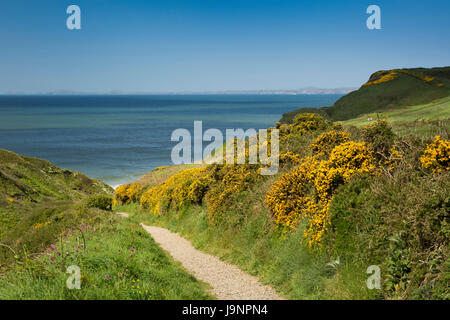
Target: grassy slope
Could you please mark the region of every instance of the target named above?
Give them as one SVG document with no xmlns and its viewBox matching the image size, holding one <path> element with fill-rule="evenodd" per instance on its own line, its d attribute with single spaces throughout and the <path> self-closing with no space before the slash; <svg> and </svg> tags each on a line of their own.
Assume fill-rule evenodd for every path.
<svg viewBox="0 0 450 320">
<path fill-rule="evenodd" d="M 432 297 L 441 298 L 446 296 L 443 275 L 448 274 L 445 270 L 450 264 L 447 258 L 434 260 L 430 258 L 440 254 L 427 247 L 427 243 L 434 243 L 434 237 L 445 233 L 445 227 L 438 233 L 431 224 L 440 222 L 448 205 L 448 176 L 443 175 L 440 179 L 432 179 L 419 171 L 400 169 L 394 177 L 381 177 L 370 183 L 361 184 L 358 180 L 344 187 L 331 208 L 339 233 L 331 233 L 330 245 L 323 252 L 311 251 L 303 246 L 303 228 L 301 224 L 294 234 L 284 235 L 275 228 L 263 200 L 268 189 L 277 178 L 286 171 L 282 170 L 277 176 L 271 177 L 239 195 L 227 212 L 225 223 L 214 225 L 208 222 L 206 205 L 192 206 L 157 217 L 141 212 L 137 205 L 122 206 L 116 209 L 130 212 L 134 220 L 166 227 L 188 238 L 197 248 L 213 254 L 226 261 L 233 263 L 271 285 L 289 299 L 364 299 L 388 297 L 393 298 L 404 298 L 404 287 L 384 291 L 368 290 L 366 286 L 366 267 L 372 264 L 382 265 L 383 274 L 399 272 L 404 266 L 404 260 L 398 260 L 399 256 L 409 260 L 414 271 L 410 275 L 407 297 L 424 299 Z M 401 130 L 407 133 L 414 133 L 414 137 L 400 139 L 410 148 L 408 161 L 417 166 L 418 158 L 431 138 L 441 129 L 426 121 L 411 128 L 408 122 L 395 126 L 397 133 L 403 124 L 407 126 Z M 309 144 L 318 133 L 309 136 L 299 137 L 290 142 L 288 149 L 303 155 Z M 408 253 L 392 245 L 390 237 L 400 235 L 411 245 L 411 257 L 406 258 Z M 147 178 L 151 180 L 151 175 L 157 175 L 158 181 L 163 181 L 174 171 L 167 168 L 161 171 L 149 173 Z M 353 126 L 347 126 L 356 141 L 361 139 L 361 132 Z M 420 274 L 429 272 L 429 278 L 422 284 Z M 340 263 L 335 267 L 328 265 L 340 256 Z M 417 248 L 417 241 L 421 242 L 422 247 Z M 412 224 L 405 224 L 404 219 L 408 220 Z M 389 282 L 386 277 L 386 289 Z M 413 232 L 411 228 L 419 229 Z"/>
<path fill-rule="evenodd" d="M 366 273 L 364 268 L 348 263 L 342 263 L 338 276 L 335 269 L 326 265 L 333 260 L 324 252 L 312 252 L 301 244 L 303 239 L 303 230 L 301 226 L 293 235 L 285 236 L 274 227 L 269 213 L 263 204 L 263 199 L 268 188 L 278 175 L 254 187 L 251 191 L 243 193 L 227 213 L 227 224 L 211 225 L 207 218 L 207 209 L 205 205 L 199 206 L 191 206 L 179 212 L 173 212 L 169 215 L 155 216 L 140 211 L 138 206 L 134 204 L 116 207 L 117 211 L 128 212 L 133 221 L 162 226 L 180 234 L 191 241 L 196 248 L 217 256 L 223 260 L 235 264 L 247 272 L 258 277 L 264 283 L 270 285 L 290 299 L 368 299 L 377 297 L 377 292 L 370 291 L 365 286 Z M 170 171 L 165 171 L 165 178 L 170 177 Z M 160 178 L 163 172 L 157 172 Z"/>
<path fill-rule="evenodd" d="M 114 191 L 102 182 L 88 177 L 80 173 L 58 168 L 47 161 L 18 155 L 12 152 L 0 150 L 0 247 L 0 299 L 213 299 L 207 292 L 205 284 L 200 283 L 162 251 L 139 225 L 129 222 L 108 212 L 86 206 L 86 199 L 93 194 L 111 195 Z M 82 281 L 81 290 L 68 290 L 66 286 L 67 275 L 66 268 L 70 265 L 78 265 L 81 269 Z M 159 172 L 168 172 L 172 174 L 179 170 L 175 166 L 157 170 L 151 178 L 155 184 L 159 182 Z M 85 249 L 76 246 L 81 243 L 84 235 L 86 243 Z M 46 251 L 52 244 L 56 246 L 55 250 Z M 142 178 L 147 183 L 153 183 L 145 177 Z M 134 247 L 134 253 L 129 249 Z"/>
<path fill-rule="evenodd" d="M 386 119 L 392 124 L 404 122 L 424 121 L 444 119 L 450 119 L 450 96 L 445 98 L 425 104 L 412 106 L 397 109 L 385 110 L 372 113 L 368 113 L 353 119 L 348 120 L 341 122 L 345 125 L 365 126 L 369 123 L 368 118 L 372 118 L 374 122 L 378 117 Z"/>
<path fill-rule="evenodd" d="M 83 219 L 79 218 L 91 209 L 81 207 L 83 203 L 89 196 L 96 194 L 112 195 L 114 190 L 102 182 L 88 177 L 83 174 L 59 168 L 47 161 L 29 157 L 21 156 L 12 152 L 0 149 L 0 243 L 10 246 L 19 252 L 25 250 L 34 251 L 43 243 L 47 243 L 59 232 L 70 225 L 78 223 Z M 9 250 L 4 246 L 0 246 L 0 269 L 11 258 L 8 254 Z M 40 223 L 49 225 L 39 230 L 35 228 Z"/>
<path fill-rule="evenodd" d="M 13 199 L 16 205 L 26 205 L 30 203 L 39 203 L 48 201 L 63 200 L 78 200 L 90 194 L 102 193 L 106 194 L 110 194 L 114 191 L 102 182 L 94 179 L 89 178 L 83 174 L 76 172 L 59 168 L 47 161 L 39 159 L 17 155 L 13 152 L 0 149 L 0 177 L 1 181 L 0 190 L 0 206 L 4 208 L 7 197 Z"/>
<path fill-rule="evenodd" d="M 367 86 L 363 86 L 358 90 L 352 92 L 341 98 L 331 107 L 325 107 L 318 109 L 298 109 L 288 113 L 284 114 L 280 122 L 285 123 L 291 123 L 296 114 L 304 112 L 319 112 L 320 114 L 329 116 L 332 120 L 341 121 L 355 118 L 361 115 L 377 111 L 396 109 L 408 106 L 428 104 L 435 100 L 444 98 L 448 96 L 450 92 L 450 67 L 426 69 L 422 68 L 410 69 L 404 69 L 410 72 L 434 77 L 436 79 L 432 83 L 428 83 L 409 74 L 399 73 L 396 79 L 388 82 Z M 437 83 L 443 84 L 443 87 L 436 87 Z"/>
<path fill-rule="evenodd" d="M 113 189 L 102 182 L 94 179 L 89 178 L 83 174 L 76 172 L 59 168 L 47 161 L 29 157 L 21 156 L 10 151 L 0 150 L 0 222 L 0 237 L 10 228 L 27 213 L 40 206 L 58 202 L 78 202 L 93 194 L 104 194 L 109 195 L 113 194 Z"/>
<path fill-rule="evenodd" d="M 83 242 L 81 232 L 75 232 L 64 241 L 56 243 L 56 249 L 46 252 L 37 258 L 25 257 L 15 269 L 8 272 L 0 278 L 0 299 L 143 299 L 147 300 L 182 299 L 213 299 L 211 295 L 206 292 L 207 285 L 199 282 L 166 254 L 138 224 L 132 223 L 121 217 L 114 216 L 110 213 L 102 213 L 97 217 L 96 222 L 89 229 L 84 231 L 85 242 Z M 69 276 L 65 271 L 70 264 L 80 267 L 81 277 L 81 290 L 69 290 L 65 284 Z M 58 256 L 57 251 L 63 254 Z"/>
</svg>

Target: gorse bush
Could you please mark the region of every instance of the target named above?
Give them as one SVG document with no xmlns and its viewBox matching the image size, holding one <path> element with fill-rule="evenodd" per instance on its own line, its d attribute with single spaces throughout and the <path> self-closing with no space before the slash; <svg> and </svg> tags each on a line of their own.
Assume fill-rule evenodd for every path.
<svg viewBox="0 0 450 320">
<path fill-rule="evenodd" d="M 257 180 L 261 178 L 258 165 L 213 165 L 209 167 L 212 178 L 215 182 L 210 191 L 206 195 L 206 201 L 208 208 L 208 217 L 211 222 L 216 223 L 226 211 L 229 205 L 238 194 L 249 189 Z"/>
<path fill-rule="evenodd" d="M 362 129 L 364 142 L 367 142 L 375 157 L 377 161 L 384 161 L 389 158 L 390 152 L 394 144 L 396 136 L 391 127 L 386 120 L 378 120 L 373 122 L 367 126 Z"/>
<path fill-rule="evenodd" d="M 140 210 L 159 216 L 158 220 L 171 221 L 175 224 L 182 223 L 185 216 L 199 214 L 199 218 L 191 217 L 196 228 L 208 228 L 220 238 L 223 230 L 230 234 L 242 232 L 239 241 L 249 241 L 253 244 L 267 233 L 267 246 L 282 239 L 307 245 L 297 248 L 332 261 L 341 261 L 342 265 L 334 265 L 332 283 L 355 282 L 349 272 L 363 272 L 357 277 L 365 279 L 367 266 L 375 264 L 382 268 L 383 290 L 363 293 L 364 297 L 379 298 L 384 297 L 395 298 L 416 297 L 420 298 L 449 297 L 447 282 L 449 278 L 448 241 L 450 236 L 448 179 L 449 169 L 449 142 L 439 137 L 427 145 L 424 139 L 415 135 L 397 136 L 386 120 L 379 120 L 363 128 L 335 126 L 317 115 L 299 114 L 294 124 L 280 124 L 280 171 L 276 176 L 261 176 L 260 165 L 214 164 L 200 168 L 184 170 L 155 185 L 141 187 L 145 192 L 138 198 L 127 192 L 129 187 L 124 187 L 119 199 L 140 203 Z M 250 255 L 261 272 L 259 256 L 264 250 L 255 246 L 255 255 Z M 177 219 L 170 220 L 174 212 Z M 270 268 L 279 267 L 275 262 Z"/>
<path fill-rule="evenodd" d="M 323 133 L 317 138 L 312 142 L 310 147 L 312 151 L 315 155 L 322 156 L 329 156 L 334 147 L 350 140 L 350 134 L 345 131 L 338 131 L 332 130 Z"/>
<path fill-rule="evenodd" d="M 298 165 L 302 163 L 302 159 L 300 155 L 292 152 L 285 152 L 287 153 L 282 153 L 281 152 L 279 161 L 281 165 Z"/>
<path fill-rule="evenodd" d="M 111 197 L 104 195 L 95 195 L 90 197 L 89 197 L 86 202 L 86 206 L 90 208 L 97 208 L 103 210 L 112 210 L 112 204 L 113 200 L 112 197 Z"/>
<path fill-rule="evenodd" d="M 328 208 L 337 189 L 350 180 L 352 176 L 359 174 L 375 175 L 385 165 L 390 171 L 401 157 L 393 145 L 395 136 L 385 120 L 378 121 L 364 128 L 362 136 L 366 142 L 350 141 L 350 133 L 340 130 L 342 126 L 335 126 L 317 114 L 298 114 L 289 129 L 285 141 L 300 139 L 306 135 L 309 142 L 308 148 L 314 156 L 305 156 L 289 151 L 280 153 L 280 165 L 294 168 L 279 178 L 268 191 L 265 198 L 265 204 L 272 214 L 274 223 L 286 230 L 294 230 L 300 218 L 305 219 L 310 223 L 304 235 L 310 246 L 320 245 L 323 236 L 329 225 Z M 119 187 L 115 197 L 123 203 L 132 202 L 139 202 L 142 209 L 147 210 L 156 215 L 164 214 L 173 209 L 177 210 L 187 205 L 204 203 L 207 207 L 209 222 L 218 223 L 239 194 L 250 190 L 259 180 L 263 179 L 259 173 L 260 165 L 220 165 L 214 164 L 207 167 L 188 169 L 173 175 L 164 182 L 154 186 L 142 193 L 143 187 L 137 184 Z M 317 136 L 317 132 L 328 128 L 333 128 Z M 316 138 L 311 142 L 311 134 L 315 134 Z M 377 158 L 376 154 L 381 154 L 382 158 Z"/>
<path fill-rule="evenodd" d="M 290 128 L 290 132 L 300 133 L 301 134 L 305 133 L 309 131 L 321 130 L 325 129 L 331 125 L 331 122 L 326 120 L 318 114 L 314 113 L 302 113 L 295 116 L 293 123 Z"/>
<path fill-rule="evenodd" d="M 429 167 L 434 172 L 440 172 L 450 170 L 450 141 L 441 139 L 439 136 L 436 136 L 433 142 L 427 146 L 422 157 L 421 156 L 420 161 L 423 167 L 428 169 Z"/>
<path fill-rule="evenodd" d="M 138 183 L 133 183 L 131 184 L 125 184 L 120 186 L 116 189 L 115 198 L 116 202 L 120 203 L 121 204 L 126 204 L 139 201 L 140 197 L 143 193 L 144 189 L 142 185 Z"/>
<path fill-rule="evenodd" d="M 369 81 L 364 84 L 363 83 L 363 87 L 368 86 L 375 85 L 391 81 L 396 79 L 398 76 L 397 70 L 388 70 L 390 71 L 384 70 L 380 70 L 382 71 L 375 72 Z"/>
<path fill-rule="evenodd" d="M 209 184 L 209 173 L 205 167 L 193 168 L 184 170 L 170 177 L 164 182 L 151 188 L 144 192 L 140 200 L 141 207 L 149 210 L 153 214 L 158 215 L 166 213 L 170 208 L 179 209 L 188 204 L 199 203 L 203 198 L 204 193 L 207 191 Z"/>
<path fill-rule="evenodd" d="M 305 237 L 309 240 L 309 246 L 320 245 L 322 237 L 329 224 L 328 207 L 338 186 L 346 182 L 355 174 L 368 173 L 374 173 L 375 166 L 370 152 L 365 143 L 348 142 L 335 147 L 332 151 L 329 159 L 320 161 L 313 157 L 304 158 L 301 165 L 283 176 L 273 184 L 266 196 L 265 203 L 274 215 L 274 222 L 284 227 L 294 229 L 299 218 L 303 217 L 308 219 L 309 227 L 305 232 Z"/>
<path fill-rule="evenodd" d="M 266 196 L 265 201 L 266 205 L 272 212 L 275 223 L 283 227 L 286 227 L 292 230 L 296 227 L 298 220 L 310 205 L 313 200 L 310 190 L 313 188 L 313 183 L 315 176 L 314 171 L 318 164 L 317 160 L 311 157 L 302 159 L 301 165 L 280 177 L 272 186 Z"/>
</svg>

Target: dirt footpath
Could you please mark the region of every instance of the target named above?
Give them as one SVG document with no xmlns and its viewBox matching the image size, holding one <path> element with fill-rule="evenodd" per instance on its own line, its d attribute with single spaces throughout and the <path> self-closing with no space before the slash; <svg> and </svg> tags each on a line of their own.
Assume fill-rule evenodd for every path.
<svg viewBox="0 0 450 320">
<path fill-rule="evenodd" d="M 218 299 L 223 300 L 278 300 L 283 298 L 276 293 L 271 287 L 261 284 L 256 277 L 249 275 L 245 273 L 235 266 L 224 262 L 214 256 L 202 252 L 194 248 L 189 241 L 174 233 L 164 228 L 152 226 L 141 225 L 164 250 L 168 251 L 174 259 L 180 261 L 184 267 L 198 279 L 210 284 L 212 288 L 212 292 Z"/>
</svg>

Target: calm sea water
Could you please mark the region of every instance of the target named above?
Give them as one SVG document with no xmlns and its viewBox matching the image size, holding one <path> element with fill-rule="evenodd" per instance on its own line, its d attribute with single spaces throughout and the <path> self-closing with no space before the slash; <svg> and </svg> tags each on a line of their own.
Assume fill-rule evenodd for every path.
<svg viewBox="0 0 450 320">
<path fill-rule="evenodd" d="M 113 186 L 132 181 L 158 166 L 171 164 L 170 155 L 171 149 L 177 142 L 170 142 L 171 132 L 177 128 L 186 128 L 193 133 L 193 120 L 203 120 L 203 130 L 216 127 L 224 132 L 226 128 L 261 129 L 272 125 L 281 118 L 282 114 L 300 107 L 318 107 L 332 105 L 341 95 L 157 95 L 150 96 L 0 96 L 0 148 L 11 150 L 20 154 L 46 159 L 60 167 L 80 171 L 92 177 L 98 178 Z"/>
</svg>

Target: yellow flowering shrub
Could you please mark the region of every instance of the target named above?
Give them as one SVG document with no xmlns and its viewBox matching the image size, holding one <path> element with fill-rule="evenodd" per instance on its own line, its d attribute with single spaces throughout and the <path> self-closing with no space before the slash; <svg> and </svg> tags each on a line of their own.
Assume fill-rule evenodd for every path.
<svg viewBox="0 0 450 320">
<path fill-rule="evenodd" d="M 302 134 L 306 132 L 326 129 L 330 123 L 318 114 L 314 113 L 302 113 L 295 116 L 290 132 L 298 133 Z"/>
<path fill-rule="evenodd" d="M 283 175 L 272 185 L 265 198 L 265 203 L 272 213 L 276 224 L 291 230 L 295 228 L 299 218 L 308 218 L 309 226 L 304 232 L 310 246 L 320 245 L 322 237 L 329 223 L 329 217 L 328 210 L 336 188 L 350 179 L 352 175 L 359 173 L 375 173 L 375 163 L 367 144 L 350 141 L 336 146 L 331 152 L 329 159 L 320 161 L 314 157 L 307 157 L 302 160 L 300 166 Z"/>
<path fill-rule="evenodd" d="M 38 223 L 34 225 L 33 224 L 33 229 L 35 229 L 36 230 L 46 226 L 51 222 L 45 222 L 43 223 Z"/>
<path fill-rule="evenodd" d="M 425 75 L 420 73 L 414 73 L 410 71 L 406 70 L 397 70 L 400 72 L 407 74 L 416 78 L 420 80 L 422 80 L 428 83 L 430 83 L 434 81 L 435 79 L 434 77 Z"/>
<path fill-rule="evenodd" d="M 319 156 L 328 156 L 333 148 L 338 145 L 350 140 L 350 134 L 345 131 L 337 131 L 331 130 L 333 131 L 328 131 L 322 134 L 318 137 L 311 143 L 310 147 L 313 153 Z"/>
<path fill-rule="evenodd" d="M 300 155 L 292 152 L 287 152 L 285 153 L 281 153 L 280 156 L 279 160 L 280 164 L 289 164 L 298 165 L 302 163 L 302 159 Z"/>
<path fill-rule="evenodd" d="M 427 83 L 432 83 L 435 79 L 434 77 L 425 75 L 420 73 L 414 73 L 410 71 L 402 69 L 395 69 L 391 70 L 382 70 L 375 73 L 373 75 L 369 81 L 362 86 L 369 86 L 391 81 L 397 78 L 399 73 L 403 73 L 409 75 L 418 79 L 426 82 Z"/>
<path fill-rule="evenodd" d="M 248 190 L 261 176 L 259 173 L 260 166 L 256 165 L 246 165 L 212 165 L 208 167 L 211 173 L 211 178 L 216 182 L 206 195 L 206 201 L 208 208 L 208 217 L 210 221 L 214 223 L 225 211 L 235 196 L 241 192 Z"/>
<path fill-rule="evenodd" d="M 157 215 L 163 214 L 170 208 L 178 209 L 190 203 L 200 203 L 211 182 L 206 166 L 198 168 L 192 168 L 181 171 L 170 177 L 164 182 L 149 189 L 142 194 L 140 201 L 141 207 L 149 210 L 152 214 Z"/>
<path fill-rule="evenodd" d="M 366 86 L 374 85 L 395 80 L 398 76 L 397 70 L 383 70 L 376 72 L 372 75 L 374 80 L 370 80 L 364 84 L 363 83 L 363 87 Z"/>
<path fill-rule="evenodd" d="M 355 173 L 371 172 L 375 169 L 375 165 L 373 159 L 372 154 L 368 147 L 366 143 L 362 142 L 356 142 L 350 141 L 335 147 L 332 151 L 328 162 L 331 168 L 336 168 L 341 170 L 343 176 L 346 180 Z"/>
<path fill-rule="evenodd" d="M 120 186 L 116 188 L 115 197 L 114 196 L 115 203 L 127 204 L 132 202 L 134 203 L 138 202 L 141 195 L 142 195 L 143 189 L 144 188 L 141 184 L 137 183 L 133 183 L 131 184 L 125 184 Z"/>
<path fill-rule="evenodd" d="M 265 205 L 269 208 L 273 215 L 274 221 L 277 224 L 290 229 L 294 229 L 298 220 L 307 208 L 312 200 L 310 192 L 314 178 L 314 170 L 317 165 L 317 160 L 311 157 L 304 158 L 300 166 L 283 175 L 272 185 L 265 198 Z"/>
<path fill-rule="evenodd" d="M 396 168 L 404 157 L 403 156 L 399 151 L 395 145 L 393 145 L 389 151 L 389 155 L 388 156 L 385 160 L 383 164 L 386 169 L 390 172 Z"/>
<path fill-rule="evenodd" d="M 450 170 L 450 144 L 449 140 L 441 139 L 441 136 L 436 136 L 433 142 L 427 146 L 422 157 L 420 159 L 423 168 L 431 168 L 435 172 L 441 172 Z"/>
</svg>

